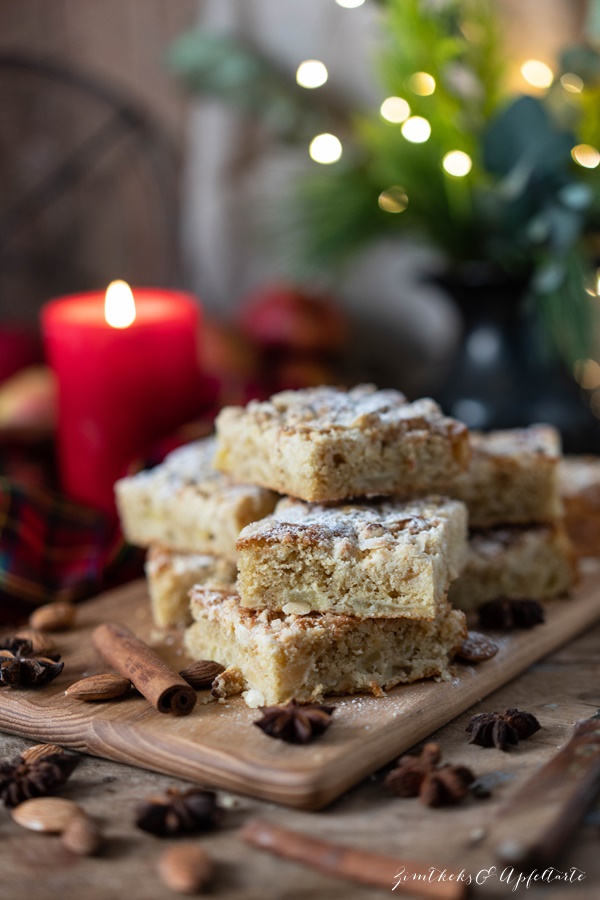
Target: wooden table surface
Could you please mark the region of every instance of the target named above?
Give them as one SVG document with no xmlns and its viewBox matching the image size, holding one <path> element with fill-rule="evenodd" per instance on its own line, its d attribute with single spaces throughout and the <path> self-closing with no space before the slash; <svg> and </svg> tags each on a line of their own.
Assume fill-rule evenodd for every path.
<svg viewBox="0 0 600 900">
<path fill-rule="evenodd" d="M 226 809 L 221 829 L 199 839 L 217 862 L 217 874 L 208 895 L 231 900 L 297 900 L 340 897 L 345 900 L 381 898 L 388 892 L 363 888 L 333 879 L 246 847 L 238 837 L 238 827 L 253 813 L 281 824 L 351 845 L 477 873 L 495 864 L 482 837 L 499 804 L 566 741 L 576 720 L 593 714 L 600 705 L 600 625 L 573 641 L 436 733 L 446 761 L 466 763 L 493 789 L 490 800 L 469 799 L 457 808 L 428 810 L 416 800 L 389 797 L 382 784 L 383 772 L 377 773 L 322 812 L 295 811 L 221 792 L 221 800 Z M 99 900 L 103 898 L 155 900 L 177 896 L 161 885 L 156 876 L 156 857 L 170 842 L 139 832 L 131 823 L 136 802 L 171 786 L 184 786 L 182 781 L 86 756 L 61 795 L 74 799 L 101 822 L 107 838 L 104 853 L 96 858 L 75 859 L 62 849 L 57 838 L 32 834 L 15 825 L 4 810 L 0 815 L 0 900 Z M 586 874 L 583 882 L 555 885 L 551 891 L 545 886 L 520 887 L 516 894 L 534 898 L 549 893 L 551 900 L 589 900 L 600 895 L 600 807 L 588 814 L 570 849 L 553 865 L 562 872 L 574 866 Z M 534 712 L 544 729 L 508 753 L 468 745 L 465 727 L 473 712 L 503 710 L 511 705 Z M 500 869 L 473 893 L 477 897 L 511 897 L 514 884 L 499 880 Z M 32 742 L 0 733 L 0 758 L 10 758 Z"/>
</svg>

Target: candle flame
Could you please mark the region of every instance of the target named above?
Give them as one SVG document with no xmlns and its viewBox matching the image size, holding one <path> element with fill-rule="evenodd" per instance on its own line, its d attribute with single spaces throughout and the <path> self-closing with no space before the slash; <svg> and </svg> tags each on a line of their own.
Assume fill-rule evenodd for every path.
<svg viewBox="0 0 600 900">
<path fill-rule="evenodd" d="M 136 318 L 136 309 L 133 294 L 129 285 L 125 281 L 117 280 L 110 283 L 106 291 L 104 312 L 106 321 L 108 325 L 114 328 L 123 329 L 132 325 Z"/>
</svg>

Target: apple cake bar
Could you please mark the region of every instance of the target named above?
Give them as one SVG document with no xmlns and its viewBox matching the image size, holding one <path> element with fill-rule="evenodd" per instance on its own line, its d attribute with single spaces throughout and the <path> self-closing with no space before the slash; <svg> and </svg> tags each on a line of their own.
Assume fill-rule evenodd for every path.
<svg viewBox="0 0 600 900">
<path fill-rule="evenodd" d="M 144 547 L 155 543 L 176 551 L 220 555 L 232 560 L 236 559 L 235 544 L 238 534 L 245 525 L 266 515 L 274 509 L 278 498 L 273 492 L 253 485 L 235 484 L 212 467 L 215 445 L 214 438 L 208 438 L 181 447 L 169 454 L 160 466 L 119 480 L 115 486 L 117 504 L 125 537 L 130 543 Z"/>
<path fill-rule="evenodd" d="M 181 553 L 154 545 L 148 551 L 145 566 L 153 619 L 157 626 L 163 628 L 180 625 L 187 625 L 191 622 L 189 593 L 194 585 L 199 584 L 214 586 L 230 586 L 236 584 L 236 565 L 228 559 L 204 554 Z"/>
<path fill-rule="evenodd" d="M 455 420 L 444 416 L 434 400 L 424 399 L 409 403 L 400 392 L 361 385 L 348 391 L 330 386 L 281 392 L 265 402 L 252 401 L 245 407 L 225 407 L 216 421 L 217 439 L 216 468 L 239 481 L 250 482 L 311 502 L 339 501 L 358 497 L 406 493 L 412 496 L 428 493 L 443 493 L 450 479 L 466 468 L 469 452 L 467 427 Z"/>
<path fill-rule="evenodd" d="M 564 457 L 559 466 L 559 483 L 565 511 L 565 525 L 577 555 L 583 557 L 600 557 L 600 458 L 594 456 Z"/>
<path fill-rule="evenodd" d="M 467 611 L 473 609 L 490 600 L 502 598 L 543 600 L 558 596 L 568 591 L 575 580 L 574 558 L 570 542 L 562 526 L 557 524 L 526 527 L 500 528 L 473 532 L 470 537 L 467 562 L 459 578 L 450 585 L 449 599 L 453 605 Z"/>
<path fill-rule="evenodd" d="M 283 498 L 273 514 L 244 528 L 238 540 L 238 589 L 245 607 L 304 612 L 328 612 L 359 617 L 433 619 L 444 602 L 450 581 L 457 576 L 465 561 L 467 549 L 467 510 L 461 501 L 433 497 L 409 502 L 383 501 L 330 507 Z"/>
<path fill-rule="evenodd" d="M 268 610 L 252 610 L 242 607 L 236 592 L 197 587 L 192 591 L 191 608 L 194 623 L 185 631 L 186 650 L 196 659 L 212 659 L 227 667 L 233 666 L 242 673 L 246 689 L 257 692 L 263 704 L 276 704 L 295 697 L 298 701 L 313 701 L 326 694 L 344 694 L 368 691 L 378 693 L 397 684 L 434 676 L 449 678 L 449 664 L 466 635 L 465 615 L 445 604 L 434 621 L 402 619 L 364 619 L 331 613 L 298 615 Z"/>
<path fill-rule="evenodd" d="M 558 465 L 561 454 L 559 433 L 552 426 L 535 425 L 528 428 L 481 433 L 470 433 L 471 458 L 467 471 L 457 477 L 448 491 L 449 495 L 465 502 L 469 511 L 469 523 L 472 528 L 484 528 L 502 525 L 553 522 L 562 512 L 558 480 Z"/>
</svg>

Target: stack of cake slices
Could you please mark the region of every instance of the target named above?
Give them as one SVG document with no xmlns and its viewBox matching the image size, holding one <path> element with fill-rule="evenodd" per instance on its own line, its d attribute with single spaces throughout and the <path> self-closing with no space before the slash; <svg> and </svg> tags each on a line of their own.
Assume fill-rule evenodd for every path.
<svg viewBox="0 0 600 900">
<path fill-rule="evenodd" d="M 194 623 L 185 634 L 188 651 L 195 657 L 214 659 L 239 671 L 250 705 L 278 703 L 293 697 L 304 702 L 330 693 L 341 694 L 369 690 L 377 694 L 396 684 L 433 676 L 446 677 L 451 660 L 466 635 L 465 614 L 450 607 L 446 592 L 464 564 L 467 550 L 467 511 L 463 502 L 441 496 L 443 489 L 467 467 L 469 450 L 467 427 L 444 416 L 431 399 L 408 403 L 401 393 L 361 386 L 348 392 L 329 387 L 281 393 L 267 402 L 223 410 L 217 421 L 216 467 L 235 481 L 262 485 L 284 495 L 273 513 L 243 528 L 238 539 L 238 577 L 235 591 L 198 586 L 192 591 L 191 610 Z"/>
<path fill-rule="evenodd" d="M 468 610 L 494 597 L 545 598 L 564 593 L 573 579 L 572 554 L 561 521 L 556 470 L 561 451 L 556 433 L 546 426 L 483 435 L 469 434 L 464 424 L 444 416 L 431 399 L 409 403 L 400 393 L 362 386 L 349 391 L 320 387 L 275 395 L 270 401 L 223 409 L 217 421 L 217 436 L 174 451 L 160 467 L 117 482 L 116 492 L 124 533 L 131 542 L 149 548 L 146 567 L 154 620 L 159 627 L 187 624 L 186 645 L 192 657 L 220 661 L 230 674 L 222 683 L 224 692 L 244 690 L 249 705 L 313 699 L 327 693 L 380 692 L 394 685 L 426 677 L 446 677 L 453 656 L 466 634 L 464 614 L 452 605 Z"/>
<path fill-rule="evenodd" d="M 564 523 L 559 484 L 560 436 L 551 426 L 536 425 L 528 428 L 493 432 L 486 434 L 470 433 L 471 459 L 468 469 L 449 488 L 450 495 L 465 502 L 469 511 L 469 550 L 466 564 L 459 579 L 452 584 L 449 597 L 454 605 L 468 612 L 488 601 L 507 598 L 545 600 L 565 594 L 573 584 L 575 576 L 575 557 Z"/>
<path fill-rule="evenodd" d="M 260 487 L 235 483 L 214 469 L 212 463 L 215 452 L 214 437 L 191 443 L 172 452 L 159 467 L 119 480 L 115 487 L 116 499 L 124 535 L 131 544 L 147 548 L 146 572 L 154 621 L 161 628 L 190 624 L 189 591 L 197 583 L 218 587 L 236 584 L 236 540 L 243 527 L 273 511 L 279 498 L 274 492 Z"/>
</svg>

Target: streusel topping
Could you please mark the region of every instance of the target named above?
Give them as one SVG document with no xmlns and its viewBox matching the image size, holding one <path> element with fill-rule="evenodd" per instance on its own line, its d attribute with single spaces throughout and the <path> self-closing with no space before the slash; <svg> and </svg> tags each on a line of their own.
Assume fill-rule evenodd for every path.
<svg viewBox="0 0 600 900">
<path fill-rule="evenodd" d="M 427 498 L 410 502 L 383 501 L 369 504 L 351 504 L 333 507 L 305 503 L 284 497 L 272 515 L 249 525 L 241 532 L 237 548 L 256 540 L 271 542 L 299 542 L 303 544 L 334 542 L 342 556 L 354 548 L 360 551 L 367 551 L 385 547 L 392 548 L 401 543 L 422 545 L 425 538 L 438 530 L 443 521 L 452 515 L 462 504 L 458 501 L 441 498 Z"/>
<path fill-rule="evenodd" d="M 485 433 L 470 432 L 470 443 L 475 457 L 478 455 L 485 456 L 518 457 L 524 455 L 535 455 L 557 460 L 561 452 L 559 433 L 553 427 L 544 425 L 535 425 L 527 428 L 496 431 Z"/>
<path fill-rule="evenodd" d="M 260 424 L 267 427 L 274 426 L 285 430 L 302 431 L 307 430 L 321 432 L 343 429 L 366 429 L 382 424 L 402 423 L 407 428 L 446 427 L 459 424 L 443 416 L 439 407 L 433 400 L 426 398 L 409 403 L 403 394 L 394 390 L 378 390 L 374 385 L 361 385 L 348 390 L 332 387 L 320 387 L 294 391 L 286 391 L 276 394 L 267 402 L 251 401 L 243 411 Z"/>
</svg>

